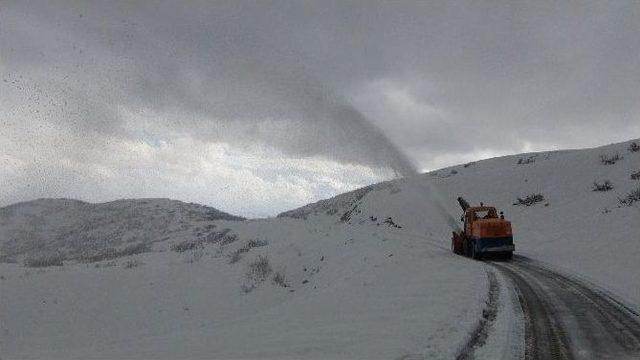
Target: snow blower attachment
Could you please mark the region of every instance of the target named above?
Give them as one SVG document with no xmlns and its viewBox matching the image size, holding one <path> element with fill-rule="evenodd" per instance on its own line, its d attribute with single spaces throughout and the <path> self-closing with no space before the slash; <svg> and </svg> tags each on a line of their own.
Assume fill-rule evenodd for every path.
<svg viewBox="0 0 640 360">
<path fill-rule="evenodd" d="M 486 206 L 482 203 L 476 207 L 472 207 L 463 197 L 458 197 L 458 201 L 463 211 L 461 219 L 464 223 L 463 230 L 453 232 L 451 245 L 453 253 L 477 259 L 480 259 L 487 255 L 495 255 L 507 259 L 511 259 L 515 247 L 513 243 L 512 230 L 510 221 L 505 220 L 502 211 L 499 217 L 496 208 L 491 206 Z"/>
</svg>

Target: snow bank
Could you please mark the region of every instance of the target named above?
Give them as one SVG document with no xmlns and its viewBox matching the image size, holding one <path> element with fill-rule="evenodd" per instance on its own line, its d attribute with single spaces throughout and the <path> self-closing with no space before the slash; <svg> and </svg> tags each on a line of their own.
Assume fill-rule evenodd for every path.
<svg viewBox="0 0 640 360">
<path fill-rule="evenodd" d="M 379 231 L 337 223 L 334 218 L 323 216 L 314 220 L 276 219 L 217 223 L 221 227 L 230 227 L 238 240 L 225 244 L 207 244 L 202 248 L 180 253 L 169 251 L 134 255 L 128 258 L 94 264 L 67 264 L 62 267 L 33 270 L 14 264 L 2 264 L 0 308 L 3 353 L 6 357 L 47 358 L 79 358 L 98 357 L 121 358 L 296 358 L 337 359 L 354 358 L 389 359 L 413 354 L 433 358 L 451 358 L 480 313 L 486 290 L 483 270 L 478 263 L 457 257 L 416 238 L 404 236 L 400 229 Z M 272 272 L 248 292 L 244 291 L 249 264 L 261 256 L 267 258 Z M 240 259 L 232 263 L 229 257 L 252 241 L 261 244 L 241 253 Z M 280 286 L 273 281 L 276 272 L 285 276 Z M 130 268 L 126 264 L 133 260 L 138 264 Z"/>
</svg>

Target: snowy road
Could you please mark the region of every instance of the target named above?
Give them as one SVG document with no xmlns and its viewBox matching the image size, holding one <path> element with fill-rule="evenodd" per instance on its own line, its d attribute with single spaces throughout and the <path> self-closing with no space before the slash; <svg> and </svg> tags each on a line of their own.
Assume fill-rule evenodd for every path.
<svg viewBox="0 0 640 360">
<path fill-rule="evenodd" d="M 603 292 L 596 290 L 580 281 L 557 273 L 525 257 L 518 256 L 511 262 L 494 262 L 490 263 L 513 282 L 518 292 L 518 297 L 524 313 L 525 327 L 525 359 L 636 359 L 640 357 L 640 316 L 633 310 L 625 307 Z"/>
</svg>

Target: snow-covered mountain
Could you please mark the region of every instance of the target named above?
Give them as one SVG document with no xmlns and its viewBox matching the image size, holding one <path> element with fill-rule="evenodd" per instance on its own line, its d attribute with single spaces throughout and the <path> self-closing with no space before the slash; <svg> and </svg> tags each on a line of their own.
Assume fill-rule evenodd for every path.
<svg viewBox="0 0 640 360">
<path fill-rule="evenodd" d="M 631 306 L 640 304 L 640 242 L 640 202 L 632 202 L 640 183 L 636 175 L 640 169 L 640 152 L 631 151 L 629 142 L 592 149 L 549 152 L 502 157 L 451 167 L 415 177 L 377 184 L 281 214 L 277 218 L 240 221 L 225 214 L 212 215 L 207 208 L 167 201 L 147 200 L 148 204 L 122 203 L 120 210 L 101 210 L 99 217 L 81 204 L 43 206 L 47 201 L 18 205 L 1 209 L 0 235 L 34 234 L 41 245 L 21 247 L 19 238 L 4 239 L 8 250 L 20 260 L 43 249 L 54 250 L 62 243 L 66 257 L 62 266 L 31 268 L 21 262 L 0 264 L 0 357 L 5 358 L 208 358 L 327 359 L 454 358 L 480 319 L 488 296 L 488 266 L 450 253 L 450 216 L 459 217 L 456 197 L 462 195 L 473 203 L 496 204 L 514 224 L 516 252 L 543 261 L 614 293 Z M 490 338 L 476 358 L 508 358 L 512 348 L 494 341 L 512 336 L 516 313 L 507 294 L 499 293 L 499 315 Z M 119 236 L 112 244 L 118 256 L 77 257 L 71 255 L 95 248 L 95 238 L 108 243 L 111 230 Z M 146 251 L 122 251 L 131 238 L 131 244 L 152 243 Z M 528 206 L 516 203 L 532 194 L 542 194 L 543 200 Z M 593 192 L 594 182 L 603 185 L 607 179 L 613 189 Z M 86 248 L 81 238 L 93 239 Z M 65 214 L 59 208 L 78 208 Z M 175 210 L 175 217 L 167 217 L 170 208 Z M 71 227 L 73 237 L 64 236 Z M 84 221 L 73 222 L 80 215 Z"/>
</svg>

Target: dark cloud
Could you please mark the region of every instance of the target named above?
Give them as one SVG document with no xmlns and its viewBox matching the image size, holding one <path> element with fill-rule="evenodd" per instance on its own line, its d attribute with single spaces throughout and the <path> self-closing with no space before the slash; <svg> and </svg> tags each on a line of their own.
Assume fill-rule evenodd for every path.
<svg viewBox="0 0 640 360">
<path fill-rule="evenodd" d="M 396 145 L 424 168 L 445 165 L 436 158 L 461 161 L 487 154 L 498 154 L 533 149 L 590 146 L 639 136 L 638 119 L 640 84 L 640 12 L 636 2 L 524 3 L 505 2 L 273 1 L 134 1 L 26 1 L 7 1 L 0 6 L 0 65 L 3 115 L 23 121 L 38 121 L 63 130 L 76 145 L 59 156 L 82 159 L 72 148 L 83 149 L 83 138 L 90 142 L 145 141 L 168 141 L 177 136 L 205 142 L 226 143 L 250 153 L 273 147 L 289 158 L 323 157 L 341 162 L 407 171 L 413 165 L 396 150 Z M 6 133 L 15 136 L 21 128 L 14 126 Z M 34 145 L 32 151 L 46 151 Z"/>
</svg>

